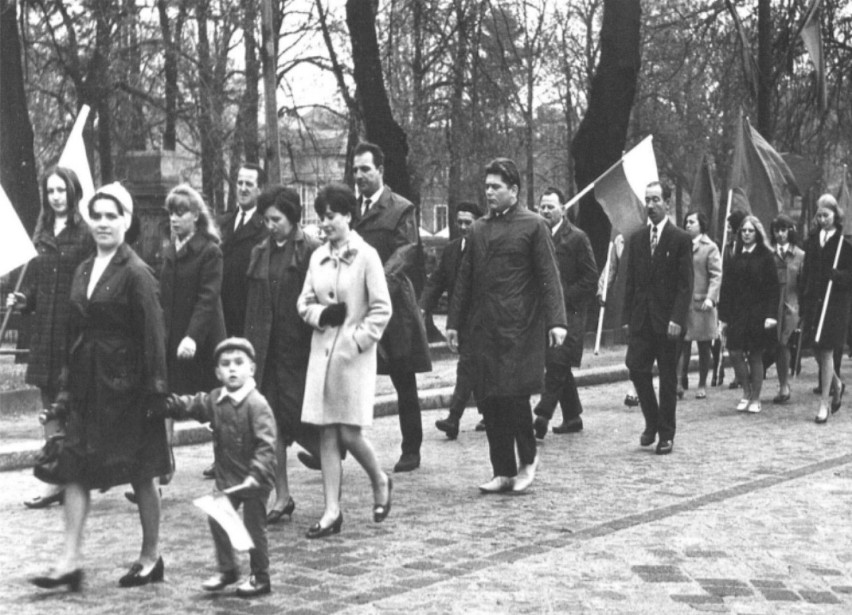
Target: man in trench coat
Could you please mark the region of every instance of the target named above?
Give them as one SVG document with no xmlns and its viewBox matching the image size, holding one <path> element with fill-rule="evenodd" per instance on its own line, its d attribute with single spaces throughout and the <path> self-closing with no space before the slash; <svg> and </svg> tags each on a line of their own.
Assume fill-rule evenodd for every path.
<svg viewBox="0 0 852 615">
<path fill-rule="evenodd" d="M 579 367 L 582 359 L 587 307 L 590 301 L 594 297 L 598 279 L 598 273 L 591 245 L 587 235 L 569 221 L 563 210 L 564 196 L 558 188 L 547 188 L 540 199 L 539 212 L 548 224 L 552 235 L 561 281 L 568 325 L 566 338 L 561 346 L 547 349 L 544 392 L 534 411 L 536 416 L 534 425 L 537 438 L 543 438 L 558 402 L 562 407 L 563 422 L 552 430 L 558 434 L 579 432 L 584 428 L 581 416 L 583 409 L 571 367 Z"/>
<path fill-rule="evenodd" d="M 542 218 L 519 205 L 520 175 L 514 161 L 497 157 L 485 169 L 485 187 L 490 213 L 472 225 L 469 238 L 470 245 L 462 260 L 450 306 L 447 327 L 447 340 L 451 349 L 457 350 L 461 324 L 467 322 L 474 365 L 474 394 L 485 421 L 494 478 L 479 487 L 484 493 L 524 491 L 533 481 L 538 460 L 529 396 L 542 390 L 546 346 L 561 346 L 566 336 L 565 307 L 550 229 Z M 514 453 L 517 444 L 520 469 Z"/>
</svg>

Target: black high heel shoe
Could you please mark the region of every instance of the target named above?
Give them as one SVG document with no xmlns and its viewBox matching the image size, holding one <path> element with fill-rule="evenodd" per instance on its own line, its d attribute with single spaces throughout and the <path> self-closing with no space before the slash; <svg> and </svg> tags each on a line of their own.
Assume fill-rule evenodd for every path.
<svg viewBox="0 0 852 615">
<path fill-rule="evenodd" d="M 295 507 L 295 503 L 291 496 L 288 501 L 283 509 L 276 509 L 274 508 L 270 510 L 267 516 L 267 523 L 272 524 L 280 522 L 283 516 L 286 514 L 291 521 Z"/>
<path fill-rule="evenodd" d="M 388 515 L 391 509 L 393 484 L 391 476 L 387 476 L 388 480 L 388 496 L 385 504 L 375 504 L 373 508 L 373 516 L 376 523 L 383 521 Z"/>
<path fill-rule="evenodd" d="M 84 575 L 82 569 L 79 568 L 57 577 L 52 575 L 52 571 L 45 575 L 37 576 L 30 579 L 30 582 L 35 586 L 46 589 L 51 589 L 66 585 L 68 586 L 69 591 L 79 592 L 81 588 Z"/>
<path fill-rule="evenodd" d="M 162 557 L 159 557 L 151 571 L 146 575 L 142 575 L 143 565 L 137 562 L 133 564 L 127 573 L 119 579 L 119 587 L 131 587 L 144 585 L 155 582 L 162 582 L 164 579 L 164 563 Z"/>
<path fill-rule="evenodd" d="M 322 527 L 319 521 L 309 528 L 305 536 L 310 539 L 315 539 L 325 537 L 334 534 L 340 533 L 343 520 L 342 512 L 340 512 L 336 520 L 332 524 L 331 526 L 326 527 Z"/>
<path fill-rule="evenodd" d="M 830 406 L 831 414 L 835 414 L 840 408 L 842 403 L 842 399 L 845 392 L 845 384 L 841 383 L 839 391 L 835 388 L 835 394 L 832 398 Z"/>
</svg>

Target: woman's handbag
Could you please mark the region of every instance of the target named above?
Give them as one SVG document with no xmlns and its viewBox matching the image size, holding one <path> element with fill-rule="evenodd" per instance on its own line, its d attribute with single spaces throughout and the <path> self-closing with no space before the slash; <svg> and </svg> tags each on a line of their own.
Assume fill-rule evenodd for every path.
<svg viewBox="0 0 852 615">
<path fill-rule="evenodd" d="M 34 475 L 41 481 L 52 484 L 62 484 L 66 482 L 61 472 L 60 461 L 65 443 L 64 417 L 67 404 L 63 401 L 54 404 L 39 415 L 39 421 L 45 428 L 46 441 L 43 447 L 36 456 L 33 469 Z"/>
</svg>

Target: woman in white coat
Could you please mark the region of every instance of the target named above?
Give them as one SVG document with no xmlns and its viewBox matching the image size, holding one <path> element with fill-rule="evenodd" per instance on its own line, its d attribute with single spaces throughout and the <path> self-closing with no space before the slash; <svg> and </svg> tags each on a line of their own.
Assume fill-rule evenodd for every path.
<svg viewBox="0 0 852 615">
<path fill-rule="evenodd" d="M 340 507 L 341 472 L 341 447 L 349 451 L 370 477 L 374 500 L 373 515 L 376 522 L 384 520 L 390 511 L 392 483 L 390 477 L 381 470 L 374 449 L 361 430 L 372 424 L 376 376 L 377 344 L 391 316 L 391 302 L 379 254 L 350 228 L 358 206 L 354 193 L 344 184 L 330 184 L 320 191 L 314 205 L 327 242 L 314 251 L 297 308 L 302 318 L 314 328 L 301 421 L 321 426 L 320 451 L 325 502 L 322 518 L 307 531 L 307 538 L 318 538 L 341 532 L 343 517 Z"/>
</svg>

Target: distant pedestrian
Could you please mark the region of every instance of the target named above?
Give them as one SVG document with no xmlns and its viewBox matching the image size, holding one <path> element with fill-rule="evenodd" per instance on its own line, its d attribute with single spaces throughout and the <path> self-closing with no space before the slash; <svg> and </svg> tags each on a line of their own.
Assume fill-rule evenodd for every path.
<svg viewBox="0 0 852 615">
<path fill-rule="evenodd" d="M 777 318 L 777 341 L 774 354 L 779 384 L 778 394 L 773 398 L 773 403 L 783 404 L 789 401 L 791 396 L 791 388 L 789 382 L 791 371 L 791 358 L 790 339 L 800 327 L 800 311 L 799 298 L 805 254 L 799 245 L 795 222 L 787 215 L 781 214 L 771 223 L 770 230 L 774 245 L 774 256 L 779 282 L 779 298 Z M 798 355 L 801 350 L 801 334 L 798 338 Z"/>
<path fill-rule="evenodd" d="M 475 364 L 474 393 L 485 420 L 493 477 L 478 488 L 485 493 L 524 491 L 533 482 L 538 461 L 529 396 L 542 390 L 546 348 L 561 346 L 566 336 L 565 305 L 549 227 L 541 217 L 520 206 L 518 199 L 521 184 L 520 175 L 514 161 L 498 157 L 485 168 L 485 190 L 490 212 L 475 223 L 470 230 L 468 250 L 462 260 L 447 321 L 447 340 L 451 350 L 458 351 L 460 330 L 467 325 Z"/>
<path fill-rule="evenodd" d="M 307 532 L 307 538 L 316 539 L 340 532 L 343 520 L 340 502 L 342 476 L 341 449 L 348 450 L 369 476 L 373 494 L 373 520 L 382 522 L 390 512 L 392 485 L 390 477 L 382 471 L 373 448 L 363 433 L 363 428 L 372 425 L 376 377 L 377 345 L 391 317 L 391 301 L 379 254 L 351 228 L 357 213 L 357 200 L 352 190 L 342 184 L 330 184 L 321 190 L 315 200 L 315 209 L 328 242 L 313 252 L 302 292 L 298 299 L 299 314 L 314 329 L 302 413 L 302 421 L 319 427 L 321 464 L 325 505 L 322 517 Z"/>
<path fill-rule="evenodd" d="M 625 249 L 627 268 L 625 307 L 629 331 L 626 364 L 637 393 L 645 420 L 645 428 L 640 438 L 640 446 L 651 446 L 659 436 L 656 454 L 664 455 L 672 452 L 676 428 L 677 384 L 677 347 L 685 325 L 692 294 L 693 271 L 692 260 L 692 243 L 688 234 L 674 225 L 668 217 L 671 196 L 670 189 L 656 181 L 646 186 L 645 201 L 650 224 L 628 236 Z M 654 390 L 652 369 L 656 361 L 659 373 L 659 402 Z"/>
<path fill-rule="evenodd" d="M 717 307 L 722 280 L 722 261 L 718 247 L 706 234 L 709 222 L 703 212 L 689 212 L 684 221 L 684 227 L 692 239 L 693 283 L 693 290 L 683 343 L 680 354 L 679 367 L 680 381 L 678 385 L 678 397 L 682 398 L 685 390 L 688 386 L 688 371 L 693 340 L 697 344 L 699 363 L 699 379 L 696 399 L 706 399 L 706 381 L 711 362 L 711 345 L 718 335 Z"/>
<path fill-rule="evenodd" d="M 564 194 L 557 188 L 549 187 L 544 191 L 539 204 L 539 213 L 545 220 L 550 228 L 560 277 L 566 314 L 567 333 L 562 345 L 547 348 L 544 390 L 534 410 L 534 428 L 537 439 L 544 437 L 557 404 L 562 407 L 562 423 L 552 429 L 555 434 L 575 433 L 583 430 L 582 413 L 583 409 L 572 368 L 579 368 L 582 359 L 587 309 L 597 287 L 598 273 L 591 244 L 586 233 L 572 224 L 564 214 Z"/>
<path fill-rule="evenodd" d="M 222 341 L 215 349 L 216 375 L 222 386 L 208 393 L 180 396 L 173 395 L 168 399 L 166 414 L 179 419 L 191 418 L 209 424 L 214 434 L 215 475 L 217 490 L 226 492 L 235 509 L 242 506 L 245 527 L 254 545 L 250 552 L 251 577 L 236 589 L 236 595 L 245 598 L 271 593 L 267 531 L 266 503 L 274 481 L 276 429 L 275 419 L 267 401 L 255 387 L 255 350 L 247 339 L 232 337 Z M 218 522 L 210 517 L 209 524 L 215 546 L 219 573 L 202 583 L 202 590 L 219 591 L 239 581 L 239 564 L 228 535 Z"/>
<path fill-rule="evenodd" d="M 814 421 L 819 424 L 825 423 L 830 415 L 840 409 L 845 386 L 835 368 L 834 355 L 845 343 L 852 304 L 852 247 L 843 236 L 843 219 L 835 198 L 829 194 L 824 194 L 818 199 L 816 217 L 818 228 L 808 236 L 803 271 L 803 304 L 808 333 L 806 339 L 812 342 L 820 368 L 820 404 Z M 831 282 L 831 296 L 827 297 L 828 283 Z"/>
<path fill-rule="evenodd" d="M 458 270 L 469 244 L 468 239 L 469 230 L 475 221 L 482 216 L 477 203 L 464 201 L 457 206 L 456 225 L 460 236 L 451 241 L 442 252 L 438 266 L 429 278 L 420 301 L 420 305 L 426 314 L 430 314 L 437 306 L 442 294 L 446 291 L 449 305 L 452 299 Z M 458 436 L 460 421 L 473 390 L 473 369 L 466 322 L 460 332 L 459 355 L 456 372 L 456 380 L 447 418 L 437 420 L 435 424 L 438 429 L 447 434 L 448 439 L 454 439 Z"/>
<path fill-rule="evenodd" d="M 95 247 L 90 230 L 78 210 L 82 192 L 79 180 L 72 169 L 56 167 L 47 172 L 41 182 L 42 194 L 41 210 L 33 242 L 38 254 L 29 264 L 20 292 L 7 295 L 7 308 L 15 307 L 32 316 L 25 383 L 39 387 L 42 408 L 49 408 L 55 401 L 59 391 L 60 374 L 67 352 L 67 325 L 72 312 L 69 297 L 74 273 L 78 265 L 93 252 Z M 29 508 L 43 508 L 55 503 L 62 503 L 62 486 L 45 484 L 42 493 L 25 501 L 24 505 Z M 49 437 L 59 430 L 59 421 L 54 420 L 44 424 L 45 437 Z"/>
<path fill-rule="evenodd" d="M 738 209 L 731 212 L 728 216 L 726 222 L 726 245 L 722 247 L 723 272 L 724 270 L 724 264 L 730 261 L 734 253 L 734 247 L 741 223 L 747 214 L 747 212 Z M 711 348 L 713 359 L 713 376 L 711 382 L 711 386 L 723 386 L 725 378 L 725 372 L 723 362 L 724 358 L 723 353 L 725 341 L 724 336 L 720 330 L 720 335 L 714 342 Z M 737 389 L 740 385 L 735 374 L 728 386 L 731 390 Z"/>
<path fill-rule="evenodd" d="M 775 348 L 779 292 L 777 273 L 772 250 L 768 247 L 764 229 L 759 219 L 752 215 L 747 215 L 742 221 L 735 243 L 733 255 L 724 265 L 719 311 L 720 325 L 726 337 L 727 345 L 737 377 L 743 389 L 743 395 L 736 407 L 737 411 L 755 413 L 761 412 L 760 397 L 764 375 L 763 354 L 765 350 Z"/>
</svg>

